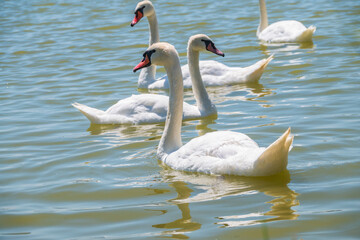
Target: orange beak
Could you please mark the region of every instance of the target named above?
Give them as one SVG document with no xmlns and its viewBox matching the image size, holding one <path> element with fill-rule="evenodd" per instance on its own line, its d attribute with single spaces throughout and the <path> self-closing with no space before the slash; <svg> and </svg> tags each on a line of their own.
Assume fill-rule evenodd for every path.
<svg viewBox="0 0 360 240">
<path fill-rule="evenodd" d="M 216 54 L 220 56 L 223 56 L 224 58 L 225 54 L 219 50 L 214 46 L 212 44 L 208 44 L 207 48 L 206 48 L 207 50 Z"/>
<path fill-rule="evenodd" d="M 140 69 L 150 66 L 151 64 L 150 60 L 146 54 L 144 58 L 133 70 L 133 72 L 135 72 Z"/>
<path fill-rule="evenodd" d="M 131 23 L 131 27 L 132 27 L 138 23 L 141 19 L 143 16 L 142 12 L 141 11 L 137 11 L 135 14 L 135 16 Z"/>
</svg>

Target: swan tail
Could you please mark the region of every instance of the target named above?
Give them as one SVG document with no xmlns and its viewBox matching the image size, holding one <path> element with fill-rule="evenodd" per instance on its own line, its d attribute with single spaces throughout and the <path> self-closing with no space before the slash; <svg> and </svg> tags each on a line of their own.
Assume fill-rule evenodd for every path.
<svg viewBox="0 0 360 240">
<path fill-rule="evenodd" d="M 265 176 L 272 175 L 276 174 L 286 169 L 288 162 L 288 152 L 291 150 L 294 136 L 291 135 L 291 128 L 288 128 L 287 131 L 274 142 L 269 146 L 264 151 L 257 160 L 255 164 L 255 168 L 257 171 L 257 175 Z"/>
<path fill-rule="evenodd" d="M 312 25 L 313 26 L 308 27 L 304 32 L 303 31 L 299 37 L 297 37 L 297 41 L 300 42 L 310 42 L 312 41 L 312 37 L 316 30 L 316 27 Z"/>
<path fill-rule="evenodd" d="M 316 29 L 317 28 L 313 25 L 312 25 L 307 29 L 313 32 L 311 33 L 315 33 Z"/>
<path fill-rule="evenodd" d="M 247 77 L 248 80 L 246 81 L 247 83 L 256 82 L 260 79 L 264 71 L 269 63 L 273 60 L 274 56 L 274 54 L 273 54 L 266 59 L 263 59 L 254 64 L 256 67 Z"/>
<path fill-rule="evenodd" d="M 101 116 L 105 114 L 105 112 L 101 110 L 100 110 L 78 103 L 77 104 L 76 102 L 71 105 L 76 108 L 82 113 L 89 119 L 91 123 L 100 124 L 101 124 Z"/>
</svg>

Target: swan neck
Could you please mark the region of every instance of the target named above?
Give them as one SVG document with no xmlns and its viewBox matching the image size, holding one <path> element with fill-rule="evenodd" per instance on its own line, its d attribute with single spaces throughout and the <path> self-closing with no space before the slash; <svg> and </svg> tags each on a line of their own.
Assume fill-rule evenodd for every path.
<svg viewBox="0 0 360 240">
<path fill-rule="evenodd" d="M 183 109 L 183 81 L 179 58 L 177 54 L 173 57 L 173 61 L 164 66 L 168 76 L 169 84 L 169 103 L 167 115 L 165 123 L 164 131 L 159 144 L 158 150 L 158 154 L 162 159 L 168 154 L 179 149 L 182 145 L 181 136 L 181 132 Z"/>
<path fill-rule="evenodd" d="M 148 16 L 149 27 L 150 35 L 149 42 L 149 46 L 150 46 L 154 43 L 156 43 L 160 41 L 159 35 L 158 24 L 157 20 L 156 13 L 152 14 L 153 15 Z"/>
<path fill-rule="evenodd" d="M 203 82 L 200 71 L 199 62 L 199 51 L 194 51 L 189 45 L 187 54 L 188 56 L 188 63 L 192 85 L 192 89 L 197 105 L 201 114 L 208 114 L 213 111 L 214 111 L 214 107 L 209 97 Z"/>
<path fill-rule="evenodd" d="M 267 13 L 265 0 L 259 0 L 260 14 L 260 24 L 257 31 L 257 34 L 260 34 L 268 25 L 268 18 Z"/>
<path fill-rule="evenodd" d="M 139 75 L 138 82 L 138 88 L 143 89 L 149 88 L 147 87 L 154 82 L 155 82 L 156 71 L 156 67 L 157 66 L 153 65 L 146 68 L 141 69 L 141 71 Z"/>
<path fill-rule="evenodd" d="M 149 85 L 155 82 L 156 71 L 156 67 L 157 66 L 153 65 L 148 67 L 141 70 L 138 80 L 138 88 L 148 88 Z M 149 26 L 149 34 L 150 32 L 149 41 L 149 46 L 150 46 L 154 43 L 155 43 L 159 42 L 159 38 L 158 25 L 156 15 L 155 13 L 147 17 L 148 18 Z"/>
</svg>

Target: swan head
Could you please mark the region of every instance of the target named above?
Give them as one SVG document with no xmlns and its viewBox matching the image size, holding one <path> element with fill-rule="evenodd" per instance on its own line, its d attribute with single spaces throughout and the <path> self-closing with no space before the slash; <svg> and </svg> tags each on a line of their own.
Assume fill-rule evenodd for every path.
<svg viewBox="0 0 360 240">
<path fill-rule="evenodd" d="M 152 44 L 143 54 L 143 60 L 133 69 L 133 73 L 140 69 L 151 66 L 152 65 L 167 66 L 172 64 L 174 58 L 178 58 L 178 54 L 174 46 L 168 43 L 162 42 Z"/>
<path fill-rule="evenodd" d="M 207 35 L 203 34 L 196 34 L 198 35 L 191 36 L 188 43 L 188 48 L 190 48 L 195 51 L 209 51 L 220 56 L 225 56 L 224 53 L 219 50 L 215 47 L 215 45 L 211 39 Z"/>
<path fill-rule="evenodd" d="M 155 14 L 155 10 L 153 4 L 149 1 L 145 0 L 138 3 L 136 7 L 134 12 L 135 16 L 131 23 L 131 27 L 132 27 L 138 23 L 143 17 L 147 17 L 152 15 Z"/>
</svg>

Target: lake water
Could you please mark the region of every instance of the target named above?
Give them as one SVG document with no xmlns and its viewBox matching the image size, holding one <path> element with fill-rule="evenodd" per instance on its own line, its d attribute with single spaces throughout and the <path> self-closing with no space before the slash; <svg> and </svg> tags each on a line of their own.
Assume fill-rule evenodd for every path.
<svg viewBox="0 0 360 240">
<path fill-rule="evenodd" d="M 267 146 L 290 126 L 295 137 L 293 150 L 289 153 L 288 172 L 273 177 L 253 178 L 184 173 L 163 167 L 156 157 L 156 150 L 164 125 L 158 124 L 135 126 L 105 126 L 93 125 L 70 104 L 76 101 L 104 110 L 121 99 L 138 93 L 137 86 L 138 73 L 134 74 L 131 69 L 141 60 L 148 43 L 148 24 L 145 18 L 132 29 L 130 24 L 137 1 L 121 0 L 86 1 L 19 0 L 0 2 L 0 93 L 1 104 L 0 133 L 0 239 L 359 239 L 360 235 L 360 145 L 359 97 L 360 89 L 360 1 L 267 0 L 269 22 L 290 19 L 301 20 L 306 26 L 313 25 L 317 27 L 313 44 L 261 45 L 255 36 L 259 20 L 258 1 L 196 1 L 154 0 L 160 28 L 160 40 L 172 43 L 180 54 L 182 64 L 186 64 L 186 44 L 191 35 L 201 33 L 208 34 L 227 57 L 222 58 L 212 54 L 201 54 L 201 60 L 213 59 L 230 66 L 247 66 L 272 54 L 276 57 L 268 66 L 258 84 L 207 88 L 218 109 L 218 118 L 184 122 L 182 130 L 183 142 L 211 131 L 228 130 L 246 133 L 262 146 Z M 194 104 L 192 92 L 186 91 L 185 100 Z M 158 68 L 159 77 L 165 72 L 162 68 Z M 168 94 L 159 90 L 158 94 Z"/>
</svg>

